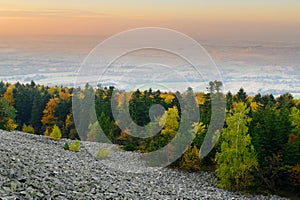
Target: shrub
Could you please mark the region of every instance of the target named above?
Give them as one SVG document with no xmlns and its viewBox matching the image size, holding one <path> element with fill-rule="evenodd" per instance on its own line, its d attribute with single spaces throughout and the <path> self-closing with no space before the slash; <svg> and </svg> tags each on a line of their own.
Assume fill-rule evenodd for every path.
<svg viewBox="0 0 300 200">
<path fill-rule="evenodd" d="M 49 131 L 49 129 L 47 127 L 44 133 L 44 135 L 45 137 L 50 136 Z"/>
<path fill-rule="evenodd" d="M 5 124 L 4 129 L 8 131 L 11 131 L 16 129 L 18 125 L 14 123 L 14 120 L 12 119 L 8 119 L 7 124 Z"/>
<path fill-rule="evenodd" d="M 50 138 L 54 140 L 60 140 L 62 136 L 61 132 L 58 126 L 54 125 L 53 129 L 50 135 Z"/>
<path fill-rule="evenodd" d="M 137 144 L 129 143 L 125 145 L 120 149 L 122 149 L 126 151 L 135 151 L 137 148 Z"/>
<path fill-rule="evenodd" d="M 111 149 L 110 148 L 106 149 L 102 147 L 99 147 L 98 151 L 96 155 L 96 159 L 100 159 L 98 160 L 104 159 L 111 154 Z"/>
<path fill-rule="evenodd" d="M 25 123 L 22 128 L 22 132 L 30 133 L 34 134 L 34 132 L 35 132 L 33 127 L 30 125 L 27 126 Z"/>
<path fill-rule="evenodd" d="M 300 187 L 300 163 L 299 163 L 292 168 L 292 173 L 291 175 L 293 182 L 294 180 L 295 186 Z"/>
<path fill-rule="evenodd" d="M 70 144 L 69 149 L 70 151 L 79 152 L 80 150 L 80 142 L 76 139 L 74 143 Z"/>
<path fill-rule="evenodd" d="M 64 145 L 64 149 L 67 150 L 69 150 L 69 145 L 67 141 Z"/>
<path fill-rule="evenodd" d="M 195 171 L 200 170 L 200 166 L 199 149 L 195 146 L 191 147 L 191 145 L 185 152 L 182 157 L 180 161 L 179 166 L 182 170 L 183 169 L 191 171 Z"/>
</svg>

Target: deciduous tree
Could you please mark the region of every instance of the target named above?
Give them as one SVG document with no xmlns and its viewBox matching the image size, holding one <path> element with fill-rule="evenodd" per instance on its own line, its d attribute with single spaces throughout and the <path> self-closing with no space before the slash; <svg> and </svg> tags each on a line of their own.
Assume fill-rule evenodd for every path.
<svg viewBox="0 0 300 200">
<path fill-rule="evenodd" d="M 223 129 L 222 133 L 222 137 L 221 150 L 216 156 L 216 161 L 218 165 L 216 172 L 219 179 L 218 185 L 222 188 L 227 189 L 245 189 L 252 184 L 253 178 L 251 171 L 258 165 L 255 153 L 254 148 L 251 144 L 251 138 L 248 132 L 248 128 L 247 126 L 250 120 L 247 116 L 249 110 L 244 103 L 240 102 L 236 106 L 233 110 L 233 113 L 227 116 L 226 121 L 228 127 Z"/>
</svg>

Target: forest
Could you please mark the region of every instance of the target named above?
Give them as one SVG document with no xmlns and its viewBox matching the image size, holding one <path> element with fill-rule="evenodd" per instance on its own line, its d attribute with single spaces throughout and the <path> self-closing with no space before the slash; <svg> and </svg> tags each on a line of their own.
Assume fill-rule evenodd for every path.
<svg viewBox="0 0 300 200">
<path fill-rule="evenodd" d="M 82 88 L 71 88 L 60 86 L 48 86 L 38 85 L 32 81 L 28 84 L 18 83 L 13 84 L 0 82 L 0 129 L 11 131 L 17 130 L 33 134 L 49 136 L 54 129 L 60 129 L 63 138 L 102 142 L 99 132 L 98 122 L 110 142 L 120 145 L 123 150 L 131 151 L 152 152 L 165 146 L 174 138 L 181 125 L 180 121 L 183 115 L 182 108 L 180 102 L 189 96 L 193 96 L 191 104 L 195 105 L 196 111 L 200 113 L 198 122 L 193 124 L 192 128 L 185 132 L 194 139 L 182 156 L 172 163 L 169 167 L 195 172 L 200 171 L 214 171 L 217 177 L 218 187 L 234 191 L 239 190 L 257 193 L 295 193 L 299 191 L 300 185 L 300 99 L 296 99 L 289 93 L 283 94 L 275 98 L 272 94 L 248 96 L 242 87 L 235 95 L 230 92 L 224 95 L 221 91 L 222 83 L 218 81 L 210 82 L 206 92 L 199 92 L 189 88 L 184 92 L 165 92 L 149 90 L 142 91 L 138 90 L 131 92 L 120 90 L 114 87 L 103 87 L 99 84 L 96 89 L 87 84 Z M 159 104 L 166 110 L 161 117 L 154 118 L 162 128 L 155 136 L 142 138 L 132 136 L 129 129 L 119 128 L 120 122 L 113 117 L 112 104 L 116 105 L 121 112 L 128 106 L 131 119 L 134 123 L 142 127 L 150 124 L 149 110 L 152 105 Z M 203 158 L 199 158 L 200 148 L 209 129 L 212 112 L 212 98 L 223 98 L 227 101 L 224 107 L 225 121 L 222 125 L 223 129 L 217 131 L 220 137 L 213 149 Z M 91 95 L 94 95 L 94 107 L 98 121 L 90 121 L 88 112 L 79 107 L 75 109 L 87 116 L 80 117 L 87 121 L 76 127 L 72 107 L 75 93 L 77 101 L 83 101 Z"/>
</svg>

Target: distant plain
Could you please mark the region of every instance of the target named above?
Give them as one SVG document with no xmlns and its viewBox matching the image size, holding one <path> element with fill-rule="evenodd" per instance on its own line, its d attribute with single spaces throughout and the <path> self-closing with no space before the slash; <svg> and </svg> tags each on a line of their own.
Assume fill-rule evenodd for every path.
<svg viewBox="0 0 300 200">
<path fill-rule="evenodd" d="M 300 43 L 274 42 L 246 41 L 230 41 L 221 43 L 216 41 L 207 41 L 199 39 L 198 41 L 208 52 L 215 62 L 222 77 L 225 91 L 230 91 L 235 92 L 242 87 L 250 94 L 255 94 L 259 92 L 263 94 L 271 93 L 275 96 L 286 92 L 291 92 L 295 97 L 300 97 Z M 85 77 L 77 74 L 83 61 L 92 49 L 107 37 L 101 36 L 26 36 L 22 37 L 10 36 L 2 36 L 0 40 L 0 80 L 13 83 L 17 81 L 24 82 L 29 82 L 33 80 L 39 84 L 73 86 L 76 79 L 83 83 L 91 81 L 90 77 Z M 136 66 L 128 65 L 126 61 L 118 63 L 121 65 L 114 69 L 110 69 L 103 75 L 99 74 L 95 74 L 95 80 L 100 80 L 101 85 L 114 85 L 121 89 L 130 90 L 149 86 L 153 85 L 154 89 L 157 82 L 163 84 L 168 89 L 181 91 L 185 90 L 186 85 L 181 82 L 188 81 L 194 89 L 199 91 L 204 90 L 206 83 L 194 76 L 193 69 L 175 62 L 169 62 L 178 74 L 175 73 L 167 67 L 163 68 L 156 66 L 146 65 L 142 68 L 136 68 Z M 146 54 L 137 54 L 127 59 L 139 59 L 139 56 L 147 56 L 151 55 L 157 59 L 170 59 L 154 51 Z M 109 61 L 100 59 L 96 67 L 107 67 Z M 178 75 L 183 73 L 190 78 L 187 80 L 180 79 Z M 148 82 L 156 74 L 155 82 Z M 131 70 L 137 70 L 134 74 Z M 113 51 L 113 48 L 106 51 Z"/>
</svg>

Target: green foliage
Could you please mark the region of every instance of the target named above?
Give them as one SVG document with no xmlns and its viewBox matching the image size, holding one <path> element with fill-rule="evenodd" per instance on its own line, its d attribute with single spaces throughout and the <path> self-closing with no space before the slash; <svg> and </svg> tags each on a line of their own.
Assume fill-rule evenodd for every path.
<svg viewBox="0 0 300 200">
<path fill-rule="evenodd" d="M 96 159 L 100 160 L 104 159 L 111 154 L 111 150 L 109 147 L 108 149 L 101 147 L 99 147 L 98 152 L 96 154 Z"/>
<path fill-rule="evenodd" d="M 298 136 L 300 136 L 300 110 L 295 107 L 294 106 L 291 110 L 290 119 L 291 119 L 291 123 L 292 127 L 293 127 L 292 132 Z"/>
<path fill-rule="evenodd" d="M 295 186 L 299 188 L 300 186 L 300 163 L 296 163 L 298 164 L 296 165 L 292 168 L 291 178 L 292 176 L 292 181 L 293 181 Z"/>
<path fill-rule="evenodd" d="M 300 137 L 297 135 L 292 133 L 292 134 L 289 135 L 289 139 L 287 144 L 285 146 L 283 150 L 283 160 L 284 164 L 292 166 L 295 165 L 300 162 Z"/>
<path fill-rule="evenodd" d="M 228 92 L 226 95 L 226 110 L 229 111 L 232 109 L 233 103 L 233 96 L 231 92 Z"/>
<path fill-rule="evenodd" d="M 97 130 L 97 127 L 100 128 L 101 126 L 101 128 L 106 135 L 109 139 L 111 141 L 115 140 L 113 132 L 114 128 L 114 124 L 110 118 L 111 117 L 106 116 L 104 112 L 103 111 L 99 117 L 99 122 L 95 122 L 98 123 L 100 123 L 99 124 L 96 128 L 94 123 L 94 126 L 91 128 L 94 128 L 95 129 L 90 131 L 94 131 L 94 137 L 96 141 L 100 141 L 100 130 Z M 99 126 L 100 124 L 100 127 Z"/>
<path fill-rule="evenodd" d="M 70 144 L 69 149 L 71 151 L 75 152 L 79 152 L 80 150 L 80 144 L 79 140 L 76 139 L 74 142 L 75 143 Z"/>
<path fill-rule="evenodd" d="M 64 150 L 69 150 L 70 146 L 69 148 L 69 143 L 67 141 L 64 145 Z"/>
<path fill-rule="evenodd" d="M 126 144 L 122 147 L 120 148 L 126 151 L 135 151 L 137 147 L 137 145 L 133 143 L 128 143 Z"/>
<path fill-rule="evenodd" d="M 238 92 L 234 97 L 235 101 L 238 102 L 244 102 L 244 104 L 247 100 L 247 95 L 243 88 L 240 88 L 240 90 Z"/>
<path fill-rule="evenodd" d="M 54 130 L 54 125 L 58 126 L 62 136 L 56 131 L 54 138 L 66 137 L 67 138 L 106 142 L 105 138 L 100 137 L 100 127 L 111 142 L 122 145 L 124 150 L 140 150 L 144 152 L 151 152 L 162 148 L 174 139 L 168 150 L 169 155 L 173 152 L 182 152 L 187 149 L 181 158 L 177 160 L 173 166 L 184 168 L 189 170 L 198 169 L 200 165 L 202 169 L 215 169 L 216 152 L 222 152 L 222 147 L 236 151 L 228 139 L 224 139 L 224 133 L 210 153 L 199 162 L 195 152 L 200 148 L 208 131 L 219 125 L 211 121 L 212 118 L 221 119 L 222 115 L 212 116 L 212 102 L 223 97 L 227 99 L 226 112 L 230 113 L 233 108 L 236 114 L 237 102 L 243 102 L 252 108 L 245 115 L 252 118 L 250 125 L 245 119 L 251 139 L 249 138 L 246 129 L 241 129 L 238 140 L 240 145 L 246 146 L 245 151 L 252 155 L 252 144 L 256 152 L 259 165 L 255 174 L 255 182 L 257 187 L 270 190 L 285 189 L 287 185 L 299 185 L 300 141 L 300 100 L 287 93 L 275 99 L 273 94 L 248 96 L 242 87 L 237 94 L 222 94 L 222 83 L 218 81 L 211 81 L 208 86 L 208 92 L 195 92 L 190 88 L 184 93 L 163 92 L 150 90 L 127 92 L 118 90 L 113 87 L 99 87 L 95 89 L 87 85 L 83 88 L 67 88 L 36 85 L 33 81 L 29 84 L 12 84 L 0 82 L 0 129 L 11 130 L 17 129 L 38 134 L 44 134 L 49 137 Z M 236 159 L 233 152 L 227 152 L 226 158 L 232 158 L 228 164 L 234 165 L 233 169 L 240 168 L 239 163 L 248 163 L 244 170 L 251 175 L 251 171 L 247 171 L 251 159 L 241 161 L 242 156 L 239 151 Z M 161 104 L 166 111 L 162 118 L 160 114 L 152 115 L 149 110 L 153 104 Z M 195 130 L 191 130 L 191 124 L 187 123 L 186 116 L 191 116 L 200 111 L 200 119 L 194 125 Z M 73 116 L 71 106 L 73 100 L 80 101 L 80 106 L 74 108 L 79 111 Z M 234 132 L 234 126 L 229 120 L 225 126 L 225 133 Z M 90 112 L 95 109 L 100 126 L 96 126 L 95 119 L 90 119 Z M 154 137 L 142 138 L 132 137 L 133 133 L 138 133 L 143 136 L 152 135 L 155 129 L 157 133 Z M 147 126 L 147 131 L 141 132 L 132 126 L 133 122 L 141 126 Z M 119 109 L 117 122 L 112 113 L 112 105 Z M 230 171 L 222 175 L 226 179 L 227 175 L 238 176 L 238 172 L 242 173 L 241 169 L 235 173 Z M 230 179 L 232 186 L 236 190 L 237 180 Z M 192 144 L 188 147 L 184 144 L 195 136 Z M 95 108 L 90 100 L 91 95 L 95 96 Z M 122 122 L 125 128 L 121 130 L 118 126 Z M 221 109 L 215 113 L 223 113 L 225 107 Z M 212 144 L 216 141 L 218 137 L 212 137 Z M 156 123 L 149 124 L 150 119 L 154 119 Z M 159 124 L 162 126 L 162 130 L 157 132 Z M 130 117 L 127 117 L 127 110 L 128 105 Z M 78 95 L 73 94 L 74 90 L 79 91 Z M 73 143 L 71 150 L 77 149 Z M 194 94 L 197 98 L 197 105 L 194 99 Z M 188 115 L 184 112 L 188 106 Z M 231 135 L 234 141 L 237 135 Z M 244 189 L 240 184 L 239 188 Z"/>
<path fill-rule="evenodd" d="M 16 85 L 16 86 L 13 91 L 14 101 L 14 106 L 18 114 L 16 117 L 16 121 L 20 128 L 21 128 L 23 124 L 28 124 L 30 123 L 31 113 L 33 102 L 35 90 L 33 89 L 28 85 L 27 85 L 19 84 L 21 85 Z"/>
<path fill-rule="evenodd" d="M 14 107 L 10 106 L 8 101 L 4 98 L 1 97 L 0 100 L 0 129 L 8 130 L 9 131 L 13 130 L 17 128 L 17 126 L 14 122 L 14 119 L 16 115 L 16 111 L 15 111 Z"/>
<path fill-rule="evenodd" d="M 254 167 L 257 167 L 258 165 L 254 151 L 254 148 L 251 144 L 251 138 L 248 133 L 248 129 L 247 124 L 251 121 L 247 116 L 249 111 L 244 103 L 238 103 L 234 109 L 232 114 L 228 115 L 226 119 L 227 127 L 223 129 L 222 133 L 222 137 L 221 150 L 216 156 L 216 160 L 218 167 L 216 171 L 219 181 L 218 185 L 222 188 L 227 189 L 246 189 L 253 184 L 253 177 L 251 173 Z"/>
<path fill-rule="evenodd" d="M 179 124 L 178 119 L 179 121 L 179 116 L 177 107 L 173 106 L 175 107 L 170 108 L 166 111 L 165 112 L 159 120 L 159 124 L 162 128 L 161 132 L 151 139 L 149 143 L 146 148 L 146 151 L 149 152 L 157 150 L 163 147 L 169 143 L 173 138 L 176 134 L 177 129 L 179 128 Z"/>
<path fill-rule="evenodd" d="M 61 132 L 58 126 L 54 125 L 54 126 L 51 133 L 50 134 L 50 138 L 54 140 L 60 140 L 62 136 Z"/>
<path fill-rule="evenodd" d="M 250 126 L 250 132 L 253 139 L 253 145 L 257 153 L 258 159 L 260 166 L 267 165 L 269 164 L 265 162 L 265 158 L 270 157 L 274 154 L 277 154 L 282 151 L 285 145 L 288 141 L 288 137 L 290 129 L 289 116 L 287 112 L 283 110 L 284 108 L 281 109 L 281 111 L 276 109 L 272 103 L 268 103 L 268 104 L 260 108 L 257 112 L 253 113 L 253 119 Z"/>
<path fill-rule="evenodd" d="M 42 125 L 41 120 L 43 115 L 43 111 L 48 101 L 49 101 L 48 96 L 49 95 L 43 95 L 41 91 L 37 90 L 35 95 L 34 96 L 33 104 L 31 112 L 30 124 L 32 125 L 35 130 L 35 133 L 38 134 L 42 131 L 41 130 Z"/>
<path fill-rule="evenodd" d="M 165 112 L 161 118 L 159 122 L 159 125 L 163 127 L 162 134 L 167 134 L 173 136 L 175 135 L 177 130 L 179 127 L 179 118 L 178 109 L 175 107 L 171 108 L 169 108 L 167 112 L 166 110 Z"/>
<path fill-rule="evenodd" d="M 272 154 L 274 155 L 265 158 L 265 163 L 268 163 L 268 165 L 259 166 L 256 176 L 257 176 L 258 187 L 259 189 L 268 191 L 273 192 L 280 190 L 285 190 L 287 191 L 292 189 L 291 173 L 292 167 L 287 165 L 283 165 L 282 155 L 280 154 Z"/>
<path fill-rule="evenodd" d="M 30 125 L 27 126 L 25 123 L 22 128 L 22 132 L 30 133 L 34 134 L 35 133 L 34 128 Z"/>
</svg>

